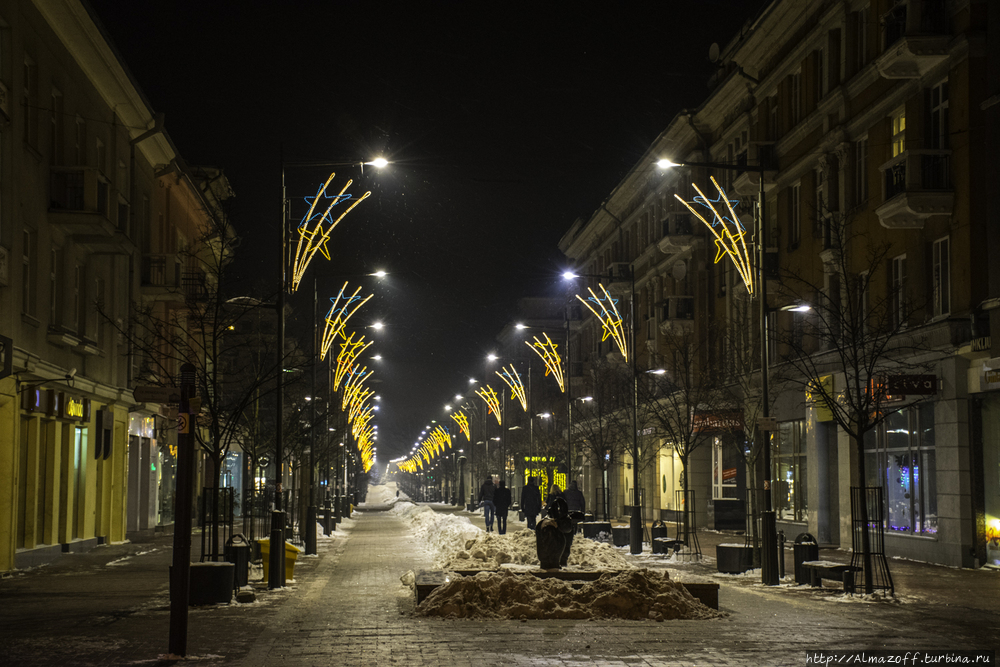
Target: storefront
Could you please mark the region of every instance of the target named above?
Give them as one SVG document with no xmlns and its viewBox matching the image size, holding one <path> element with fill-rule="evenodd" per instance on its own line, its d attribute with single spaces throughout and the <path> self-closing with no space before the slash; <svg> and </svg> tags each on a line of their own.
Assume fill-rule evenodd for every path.
<svg viewBox="0 0 1000 667">
<path fill-rule="evenodd" d="M 49 389 L 35 386 L 24 389 L 19 394 L 19 413 L 16 436 L 16 506 L 13 526 L 16 568 L 28 567 L 50 561 L 63 552 L 84 551 L 102 542 L 124 539 L 121 511 L 124 499 L 121 476 L 124 460 L 116 433 L 115 413 L 111 406 L 95 407 L 90 399 L 73 393 L 71 389 Z"/>
</svg>

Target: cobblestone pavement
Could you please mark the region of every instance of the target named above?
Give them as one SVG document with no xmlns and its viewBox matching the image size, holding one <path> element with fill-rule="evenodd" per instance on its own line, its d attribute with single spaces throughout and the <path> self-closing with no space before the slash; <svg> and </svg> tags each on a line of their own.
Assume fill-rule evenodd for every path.
<svg viewBox="0 0 1000 667">
<path fill-rule="evenodd" d="M 427 553 L 413 542 L 403 522 L 387 512 L 359 512 L 349 535 L 321 541 L 319 557 L 300 557 L 292 585 L 278 591 L 260 590 L 257 603 L 191 609 L 188 658 L 202 665 L 290 666 L 328 665 L 805 665 L 806 650 L 843 648 L 954 649 L 996 649 L 1000 643 L 1000 613 L 993 611 L 1000 573 L 923 567 L 926 572 L 950 573 L 958 586 L 949 603 L 902 594 L 903 603 L 840 602 L 844 596 L 798 588 L 768 589 L 750 577 L 722 579 L 721 606 L 730 616 L 717 621 L 518 621 L 486 622 L 413 617 L 413 592 L 399 581 L 403 572 L 429 566 Z M 0 665 L 160 665 L 167 646 L 169 539 L 161 538 L 150 544 L 108 546 L 86 555 L 69 557 L 60 564 L 0 580 Z M 972 597 L 961 593 L 971 577 L 978 590 Z"/>
</svg>

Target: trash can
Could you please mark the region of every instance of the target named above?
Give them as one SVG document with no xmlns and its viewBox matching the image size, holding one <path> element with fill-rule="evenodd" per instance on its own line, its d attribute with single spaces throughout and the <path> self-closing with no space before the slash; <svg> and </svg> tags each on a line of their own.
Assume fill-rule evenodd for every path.
<svg viewBox="0 0 1000 667">
<path fill-rule="evenodd" d="M 242 534 L 236 534 L 229 539 L 224 547 L 224 556 L 226 561 L 234 564 L 234 570 L 233 583 L 235 590 L 248 585 L 250 556 L 252 551 L 250 544 Z"/>
<path fill-rule="evenodd" d="M 285 541 L 285 580 L 294 580 L 294 566 L 299 552 L 300 554 L 301 549 Z M 259 541 L 264 574 L 264 581 L 269 581 L 269 551 L 270 539 L 263 539 Z"/>
<path fill-rule="evenodd" d="M 656 520 L 651 526 L 651 539 L 664 538 L 668 537 L 666 524 L 661 520 Z"/>
<path fill-rule="evenodd" d="M 818 560 L 818 544 L 814 536 L 808 533 L 801 533 L 795 539 L 793 546 L 794 576 L 797 584 L 810 584 L 810 579 L 809 572 L 802 566 L 802 562 Z"/>
</svg>

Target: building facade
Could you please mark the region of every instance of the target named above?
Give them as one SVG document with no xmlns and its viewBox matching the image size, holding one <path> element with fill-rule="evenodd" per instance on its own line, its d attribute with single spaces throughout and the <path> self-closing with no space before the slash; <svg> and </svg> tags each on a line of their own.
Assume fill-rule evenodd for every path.
<svg viewBox="0 0 1000 667">
<path fill-rule="evenodd" d="M 170 415 L 165 406 L 135 402 L 132 391 L 138 380 L 139 360 L 124 333 L 135 308 L 156 282 L 154 260 L 169 254 L 184 227 L 173 220 L 186 211 L 203 210 L 205 198 L 180 162 L 168 136 L 84 4 L 73 0 L 50 2 L 0 2 L 0 85 L 2 92 L 0 139 L 0 332 L 11 373 L 0 380 L 0 572 L 38 564 L 66 552 L 82 550 L 172 523 L 169 508 L 172 486 L 169 443 L 164 440 Z"/>
<path fill-rule="evenodd" d="M 805 3 L 781 0 L 768 4 L 718 56 L 710 95 L 698 108 L 679 113 L 590 219 L 574 223 L 559 246 L 575 265 L 629 287 L 623 317 L 634 324 L 637 373 L 655 370 L 669 359 L 680 330 L 701 349 L 699 364 L 712 366 L 721 384 L 738 385 L 741 351 L 760 349 L 758 299 L 750 300 L 735 264 L 719 252 L 712 233 L 677 197 L 698 207 L 698 191 L 724 204 L 710 177 L 722 188 L 753 249 L 758 197 L 762 189 L 770 368 L 789 379 L 772 383 L 770 414 L 778 420 L 771 453 L 772 502 L 786 536 L 808 531 L 825 544 L 852 548 L 851 488 L 862 485 L 881 487 L 887 554 L 956 566 L 976 566 L 987 562 L 988 524 L 996 519 L 996 434 L 989 321 L 996 292 L 989 292 L 987 138 L 984 105 L 995 91 L 987 87 L 988 2 L 885 0 Z M 726 424 L 731 404 L 689 405 L 690 414 L 703 413 L 691 430 L 704 435 L 688 463 L 688 488 L 695 492 L 697 525 L 731 528 L 746 514 L 749 438 L 757 418 L 740 407 L 742 424 Z M 862 456 L 846 431 L 805 388 L 820 381 L 838 401 L 849 394 L 852 375 L 843 356 L 847 312 L 867 342 L 890 330 L 882 378 L 895 388 L 869 391 L 880 396 L 878 426 L 865 436 Z M 669 509 L 671 486 L 677 487 L 675 449 L 654 423 L 645 423 L 637 435 L 652 453 L 643 463 L 646 495 L 646 516 Z M 579 343 L 591 364 L 615 354 L 595 317 L 582 326 Z M 663 157 L 675 163 L 710 163 L 718 167 L 658 169 L 654 163 Z M 892 383 L 919 376 L 925 385 L 906 389 Z M 625 486 L 616 506 L 625 514 L 631 502 Z"/>
</svg>

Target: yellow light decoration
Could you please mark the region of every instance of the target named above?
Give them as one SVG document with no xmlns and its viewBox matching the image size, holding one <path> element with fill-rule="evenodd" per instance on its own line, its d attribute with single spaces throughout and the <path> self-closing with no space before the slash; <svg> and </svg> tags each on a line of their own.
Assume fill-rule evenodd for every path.
<svg viewBox="0 0 1000 667">
<path fill-rule="evenodd" d="M 348 424 L 354 423 L 352 421 L 361 414 L 365 408 L 367 399 L 374 393 L 367 388 L 363 388 L 363 390 L 358 392 L 355 397 L 351 402 L 348 417 Z"/>
<path fill-rule="evenodd" d="M 622 317 L 617 310 L 615 301 L 600 282 L 599 286 L 605 297 L 602 301 L 591 288 L 587 288 L 591 295 L 589 299 L 585 299 L 579 295 L 575 295 L 602 323 L 604 331 L 602 341 L 612 337 L 627 363 L 629 354 Z M 600 312 L 591 305 L 590 300 L 600 308 Z"/>
<path fill-rule="evenodd" d="M 565 393 L 564 378 L 561 358 L 557 351 L 558 345 L 551 340 L 547 333 L 543 333 L 545 340 L 544 344 L 537 336 L 533 337 L 534 343 L 525 341 L 525 344 L 537 354 L 542 359 L 546 369 L 545 375 L 552 373 L 557 382 L 561 392 Z"/>
<path fill-rule="evenodd" d="M 524 411 L 527 412 L 527 403 L 524 385 L 512 363 L 510 368 L 502 368 L 503 372 L 497 371 L 496 375 L 508 385 L 512 392 L 511 399 L 518 399 Z"/>
<path fill-rule="evenodd" d="M 695 198 L 694 202 L 711 210 L 714 218 L 711 223 L 688 202 L 675 194 L 676 198 L 688 208 L 709 230 L 715 238 L 717 252 L 714 262 L 718 263 L 724 255 L 728 255 L 736 268 L 750 295 L 755 294 L 754 274 L 745 238 L 746 232 L 732 206 L 737 200 L 730 200 L 715 178 L 710 177 L 719 194 L 719 199 L 709 200 L 696 185 L 692 185 L 700 196 Z M 717 207 L 724 202 L 728 216 Z M 721 226 L 721 231 L 717 229 L 716 225 Z"/>
<path fill-rule="evenodd" d="M 317 252 L 321 252 L 326 259 L 330 261 L 330 255 L 327 247 L 332 231 L 353 208 L 370 196 L 370 191 L 358 198 L 335 220 L 331 221 L 330 214 L 335 206 L 345 201 L 353 199 L 352 195 L 344 194 L 354 181 L 349 179 L 343 188 L 336 196 L 330 197 L 326 195 L 326 190 L 336 174 L 332 173 L 312 200 L 309 210 L 298 227 L 299 237 L 291 269 L 291 293 L 296 291 L 309 264 Z M 333 200 L 321 215 L 314 215 L 317 204 L 322 197 Z"/>
<path fill-rule="evenodd" d="M 464 433 L 468 441 L 471 441 L 471 434 L 467 416 L 462 411 L 456 411 L 451 414 L 451 417 L 458 425 L 460 433 Z"/>
<path fill-rule="evenodd" d="M 497 420 L 498 425 L 502 425 L 501 420 L 501 412 L 498 398 L 494 389 L 487 384 L 484 388 L 477 389 L 475 393 L 481 397 L 487 405 L 489 409 L 489 413 L 494 414 Z"/>
<path fill-rule="evenodd" d="M 342 343 L 340 352 L 337 358 L 337 364 L 334 374 L 334 391 L 339 390 L 340 385 L 344 378 L 355 366 L 354 361 L 375 341 L 364 342 L 364 336 L 362 336 L 356 341 L 354 341 L 355 332 L 352 332 L 350 336 Z"/>
<path fill-rule="evenodd" d="M 337 336 L 347 338 L 343 334 L 348 320 L 361 306 L 374 296 L 369 295 L 363 299 L 357 295 L 361 290 L 360 286 L 348 297 L 344 297 L 348 283 L 345 282 L 337 296 L 331 300 L 332 304 L 326 316 L 326 322 L 322 339 L 320 359 L 324 360 Z"/>
<path fill-rule="evenodd" d="M 367 371 L 366 367 L 362 367 L 353 371 L 350 377 L 345 384 L 342 396 L 342 409 L 346 409 L 355 399 L 355 396 L 363 390 L 363 384 L 373 373 L 373 371 Z"/>
</svg>

